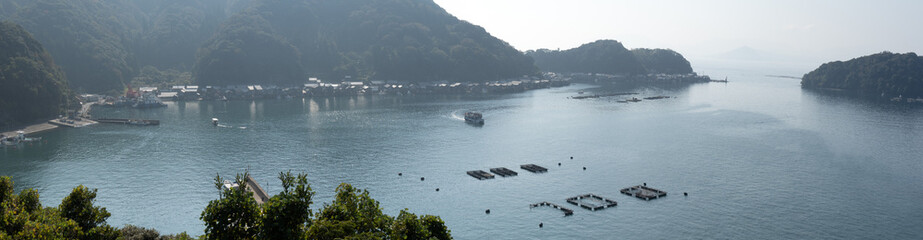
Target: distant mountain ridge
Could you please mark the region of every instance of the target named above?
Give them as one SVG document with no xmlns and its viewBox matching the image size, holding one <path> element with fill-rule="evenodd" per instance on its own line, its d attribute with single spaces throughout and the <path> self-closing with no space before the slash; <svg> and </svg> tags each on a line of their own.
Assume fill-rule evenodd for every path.
<svg viewBox="0 0 923 240">
<path fill-rule="evenodd" d="M 837 89 L 860 95 L 871 96 L 895 97 L 899 96 L 915 98 L 923 96 L 923 57 L 918 56 L 913 52 L 902 54 L 887 52 L 882 52 L 845 61 L 837 61 L 825 63 L 816 69 L 804 75 L 801 83 L 803 88 L 814 89 Z"/>
<path fill-rule="evenodd" d="M 546 49 L 530 50 L 526 54 L 534 59 L 537 66 L 544 71 L 561 72 L 601 73 L 610 74 L 632 75 L 653 73 L 678 74 L 687 74 L 693 72 L 690 63 L 680 54 L 670 49 L 638 49 L 628 50 L 620 42 L 613 40 L 599 40 L 568 50 L 550 50 Z"/>
</svg>

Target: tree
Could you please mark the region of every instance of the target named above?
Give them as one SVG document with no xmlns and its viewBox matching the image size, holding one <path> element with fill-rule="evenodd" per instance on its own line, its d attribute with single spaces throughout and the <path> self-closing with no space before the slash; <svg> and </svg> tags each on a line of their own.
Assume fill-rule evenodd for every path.
<svg viewBox="0 0 923 240">
<path fill-rule="evenodd" d="M 70 195 L 69 195 L 63 199 L 59 207 L 62 216 L 75 221 L 79 226 L 85 230 L 89 230 L 104 224 L 106 220 L 111 214 L 103 207 L 92 206 L 98 191 L 95 189 L 92 190 L 80 184 L 78 187 L 74 188 Z"/>
<path fill-rule="evenodd" d="M 200 217 L 205 223 L 205 239 L 257 239 L 259 227 L 258 222 L 260 214 L 259 206 L 247 190 L 247 180 L 250 174 L 246 172 L 236 176 L 235 181 L 239 187 L 228 188 L 221 190 L 222 182 L 221 176 L 216 176 L 215 183 L 220 192 L 220 199 L 210 201 Z"/>
<path fill-rule="evenodd" d="M 335 199 L 330 205 L 326 205 L 319 213 L 317 218 L 309 228 L 305 235 L 309 239 L 327 239 L 350 238 L 375 239 L 384 239 L 389 235 L 392 218 L 382 213 L 381 209 L 378 202 L 370 197 L 368 191 L 357 189 L 346 183 L 343 183 L 338 186 Z"/>
<path fill-rule="evenodd" d="M 263 213 L 260 226 L 261 228 L 260 234 L 263 239 L 297 239 L 302 237 L 307 226 L 310 226 L 312 213 L 310 207 L 314 193 L 308 183 L 306 174 L 298 174 L 297 178 L 289 171 L 284 173 L 280 172 L 278 178 L 282 181 L 283 191 L 273 197 L 267 202 L 262 205 Z"/>
</svg>

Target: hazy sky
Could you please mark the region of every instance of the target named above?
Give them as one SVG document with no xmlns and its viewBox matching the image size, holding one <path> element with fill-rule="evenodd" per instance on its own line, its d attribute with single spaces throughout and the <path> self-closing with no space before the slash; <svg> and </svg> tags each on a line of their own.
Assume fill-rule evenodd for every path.
<svg viewBox="0 0 923 240">
<path fill-rule="evenodd" d="M 709 58 L 744 46 L 800 61 L 821 61 L 844 60 L 883 51 L 923 53 L 923 1 L 911 0 L 858 1 L 852 0 L 823 1 L 803 0 L 761 1 L 739 0 L 671 0 L 667 1 L 649 0 L 624 1 L 618 0 L 435 0 L 439 5 L 457 17 L 483 27 L 491 34 L 506 41 L 521 51 L 542 48 L 566 50 L 599 39 L 612 39 L 620 41 L 628 48 L 671 48 L 691 58 Z"/>
</svg>

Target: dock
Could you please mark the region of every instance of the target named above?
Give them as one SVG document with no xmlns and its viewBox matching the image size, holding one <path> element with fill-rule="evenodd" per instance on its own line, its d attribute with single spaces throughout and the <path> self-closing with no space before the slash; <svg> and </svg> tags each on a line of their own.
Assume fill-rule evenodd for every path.
<svg viewBox="0 0 923 240">
<path fill-rule="evenodd" d="M 262 187 L 249 175 L 247 175 L 246 183 L 247 185 L 247 190 L 251 192 L 252 192 L 252 196 L 255 201 L 260 205 L 268 201 L 270 197 L 268 195 Z"/>
<path fill-rule="evenodd" d="M 53 119 L 48 121 L 48 123 L 53 124 L 58 126 L 76 128 L 88 126 L 93 125 L 98 123 L 98 122 L 88 119 L 84 119 L 80 118 L 76 119 L 58 118 L 60 119 Z"/>
<path fill-rule="evenodd" d="M 507 168 L 503 167 L 498 167 L 500 168 L 491 168 L 490 171 L 491 172 L 495 174 L 499 175 L 503 177 L 517 176 L 519 174 L 518 173 Z"/>
<path fill-rule="evenodd" d="M 523 164 L 525 165 L 521 165 L 521 168 L 525 170 L 529 171 L 533 173 L 543 173 L 548 171 L 548 169 L 534 164 Z"/>
<path fill-rule="evenodd" d="M 103 123 L 127 124 L 130 125 L 159 125 L 161 121 L 157 120 L 135 119 L 119 119 L 105 118 L 95 119 L 96 122 Z"/>
<path fill-rule="evenodd" d="M 569 216 L 573 215 L 573 210 L 564 207 L 553 203 L 547 202 L 543 202 L 532 204 L 530 204 L 530 208 L 540 207 L 547 206 L 552 207 L 559 210 L 563 212 L 565 216 Z"/>
<path fill-rule="evenodd" d="M 583 208 L 588 210 L 595 211 L 605 209 L 611 207 L 617 206 L 617 202 L 613 200 L 590 193 L 569 198 L 565 201 L 572 204 Z"/>
<path fill-rule="evenodd" d="M 661 197 L 665 197 L 667 194 L 667 192 L 652 188 L 647 187 L 642 185 L 635 186 L 626 188 L 620 190 L 620 192 L 626 195 L 632 196 L 636 197 L 640 199 L 647 200 L 657 199 Z"/>
<path fill-rule="evenodd" d="M 16 136 L 18 131 L 23 131 L 25 135 L 28 135 L 46 131 L 52 130 L 57 128 L 58 126 L 47 123 L 42 123 L 40 124 L 30 125 L 23 129 L 14 131 L 0 133 L 4 136 L 9 137 Z"/>
<path fill-rule="evenodd" d="M 472 171 L 468 171 L 467 174 L 479 180 L 489 179 L 493 179 L 495 176 L 482 170 L 476 170 Z"/>
</svg>

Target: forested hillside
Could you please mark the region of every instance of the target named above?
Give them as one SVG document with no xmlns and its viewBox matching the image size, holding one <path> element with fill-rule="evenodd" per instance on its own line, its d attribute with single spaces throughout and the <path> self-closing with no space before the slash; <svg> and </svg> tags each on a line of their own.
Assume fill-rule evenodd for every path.
<svg viewBox="0 0 923 240">
<path fill-rule="evenodd" d="M 533 74 L 538 72 L 531 59 L 504 42 L 492 36 L 482 28 L 455 18 L 431 1 L 401 0 L 377 0 L 365 1 L 355 0 L 333 1 L 307 0 L 258 0 L 254 5 L 231 19 L 213 39 L 200 49 L 195 74 L 197 81 L 204 84 L 228 84 L 269 82 L 278 83 L 299 81 L 306 76 L 315 76 L 328 79 L 339 79 L 348 76 L 358 79 L 374 79 L 420 81 L 452 80 L 457 81 L 487 81 Z M 268 53 L 280 53 L 289 51 L 275 59 L 268 59 Z M 248 72 L 243 75 L 226 72 L 235 68 L 232 72 Z M 302 76 L 294 76 L 301 68 Z"/>
<path fill-rule="evenodd" d="M 81 92 L 102 93 L 118 93 L 145 68 L 160 71 L 190 71 L 195 58 L 195 52 L 218 28 L 230 16 L 249 4 L 249 0 L 169 0 L 157 1 L 135 0 L 109 0 L 105 1 L 83 0 L 0 0 L 0 18 L 18 23 L 33 34 L 48 50 L 67 75 L 71 86 Z"/>
<path fill-rule="evenodd" d="M 54 63 L 53 59 L 44 49 L 41 44 L 20 26 L 3 20 L 0 24 L 0 125 L 16 125 L 30 122 L 36 119 L 50 118 L 62 113 L 67 106 L 69 93 L 64 75 Z"/>
<path fill-rule="evenodd" d="M 823 64 L 815 70 L 804 75 L 801 82 L 803 88 L 824 89 L 838 89 L 861 95 L 893 97 L 899 96 L 908 97 L 923 97 L 923 57 L 918 56 L 914 53 L 898 54 L 887 52 L 883 52 L 846 61 L 836 61 Z"/>
<path fill-rule="evenodd" d="M 682 74 L 693 73 L 689 62 L 681 55 L 674 51 L 666 49 L 640 49 L 628 50 L 620 42 L 613 40 L 599 40 L 594 42 L 585 44 L 576 48 L 562 51 L 543 49 L 528 51 L 527 55 L 532 57 L 538 67 L 544 71 L 561 72 L 599 73 L 628 75 L 652 73 L 657 74 L 661 73 L 670 74 Z"/>
</svg>

